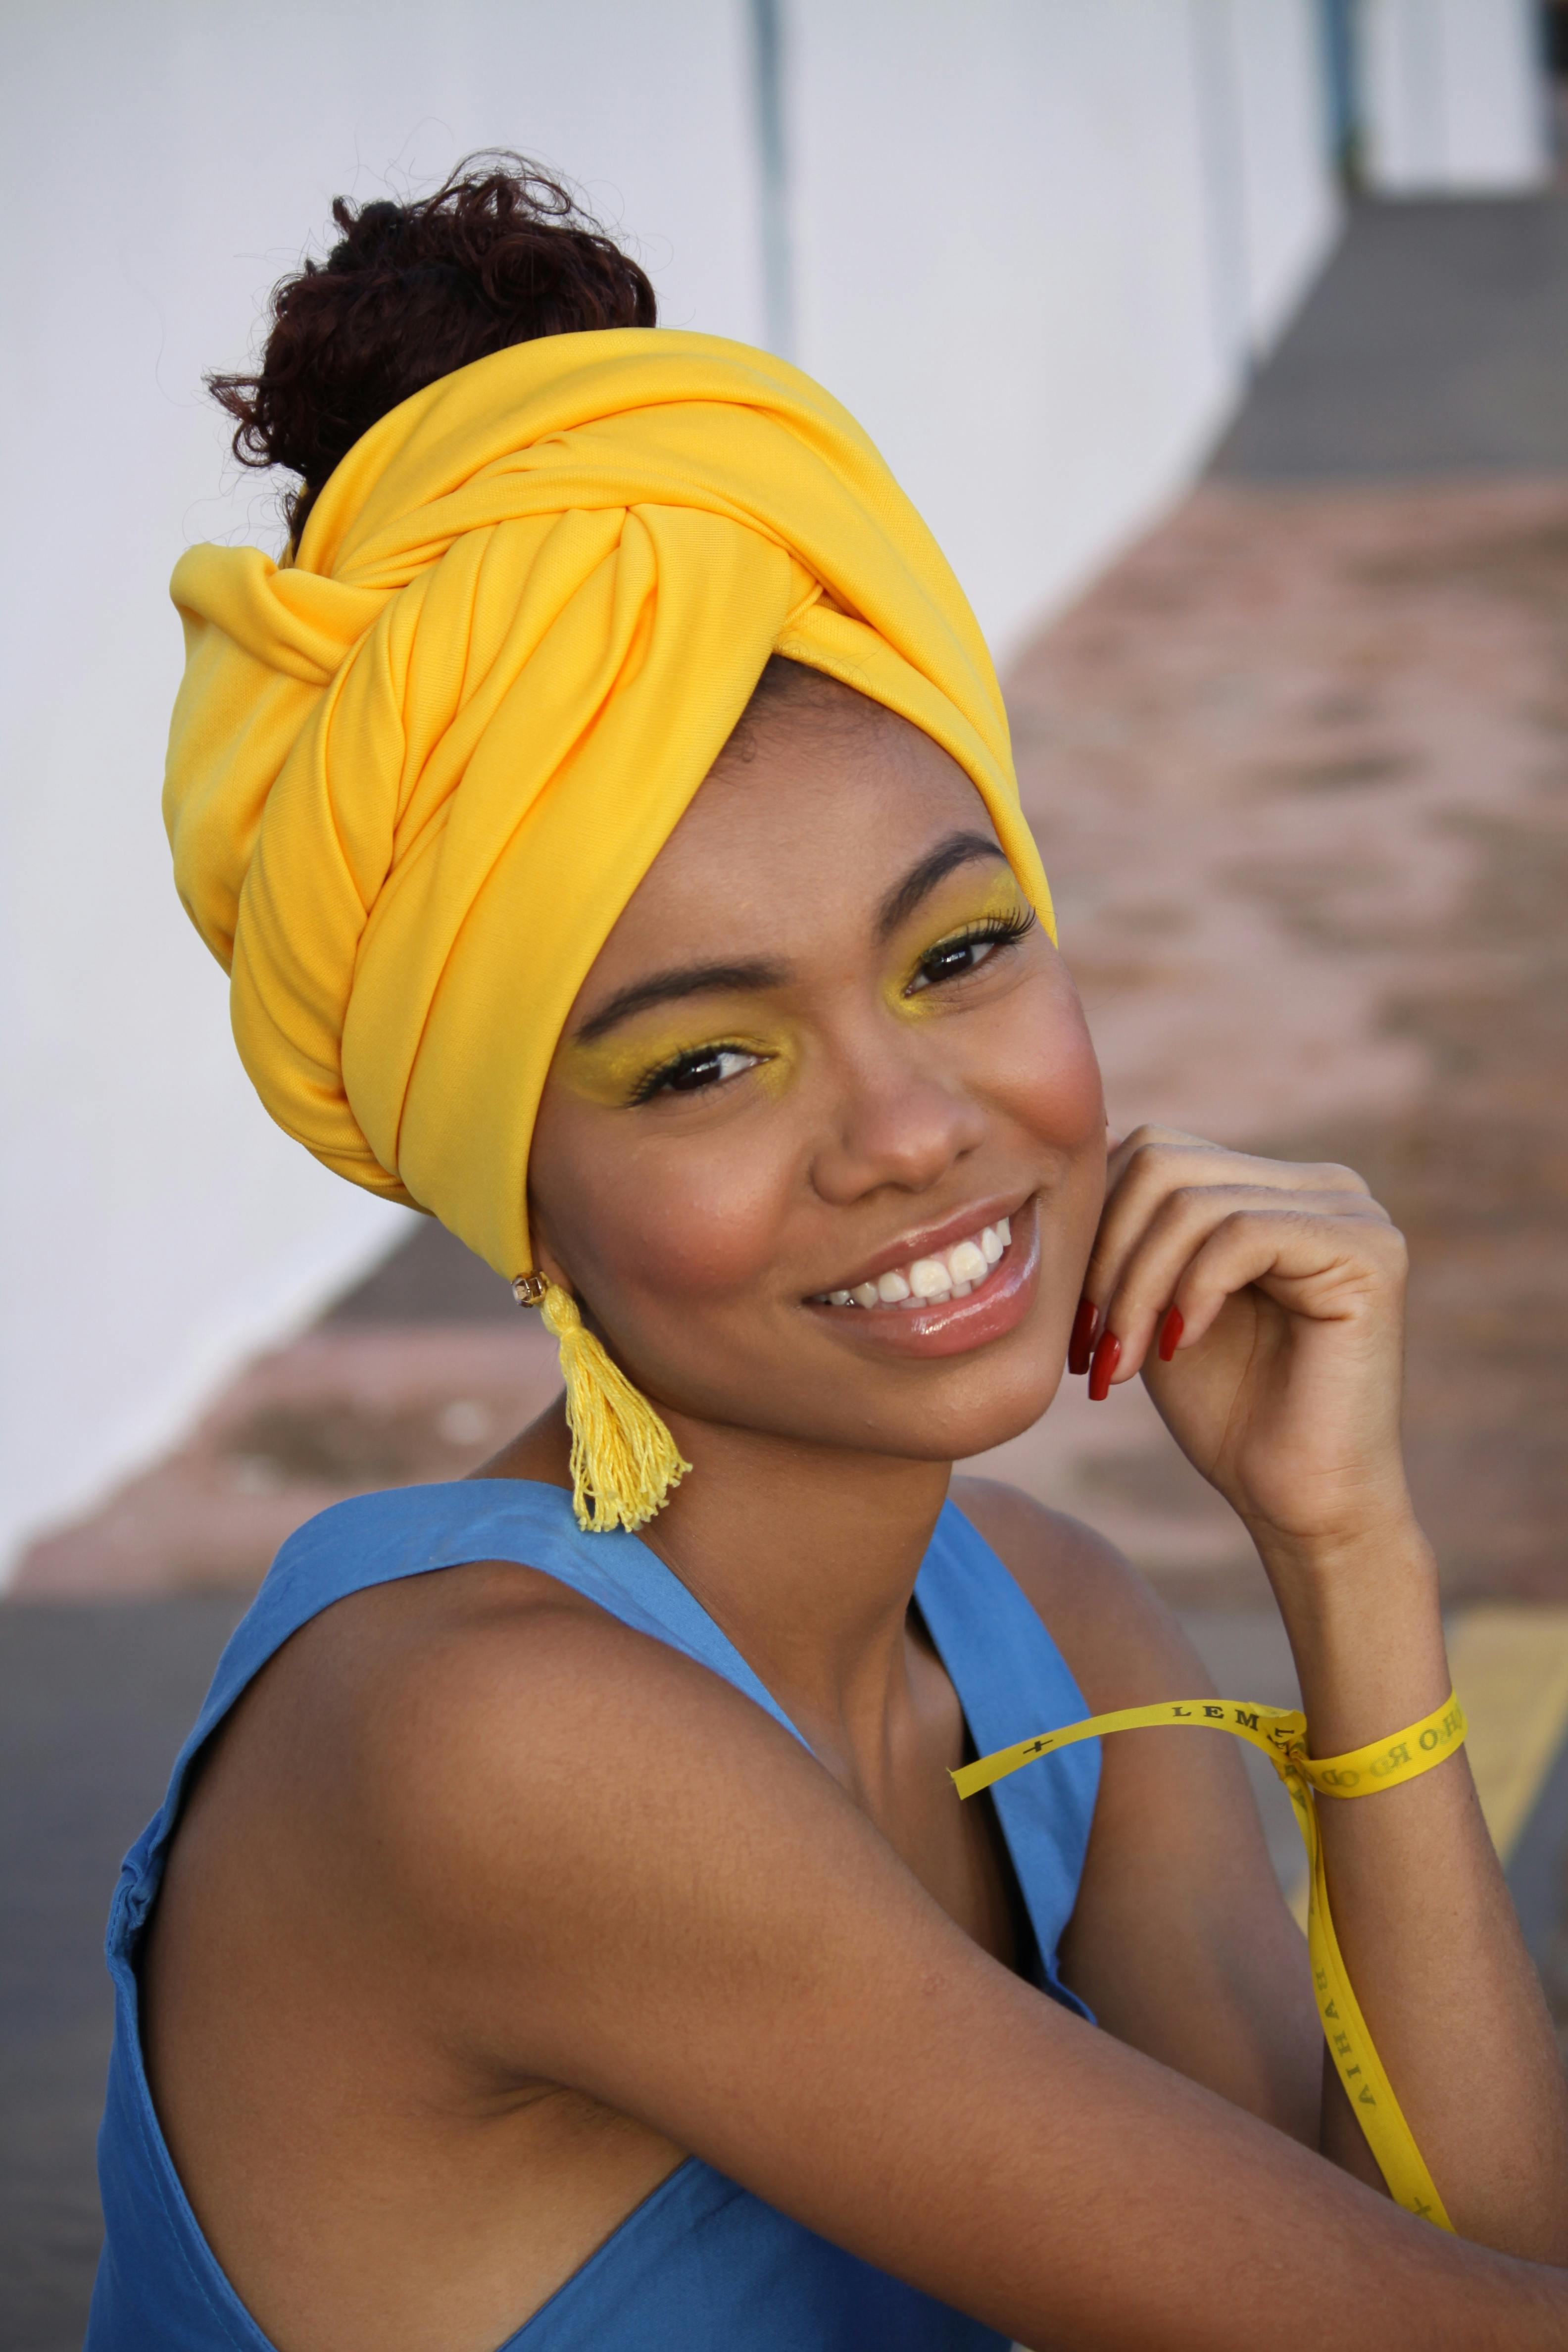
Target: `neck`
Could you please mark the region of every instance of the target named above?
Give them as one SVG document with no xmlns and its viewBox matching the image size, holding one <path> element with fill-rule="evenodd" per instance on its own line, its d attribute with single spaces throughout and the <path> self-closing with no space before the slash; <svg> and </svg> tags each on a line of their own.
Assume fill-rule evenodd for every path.
<svg viewBox="0 0 1568 2352">
<path fill-rule="evenodd" d="M 876 1778 L 909 1694 L 908 1610 L 914 1582 L 947 1491 L 951 1465 L 814 1445 L 667 1415 L 680 1451 L 697 1465 L 641 1535 L 724 1632 L 823 1760 L 842 1762 L 857 1780 Z M 529 1476 L 569 1486 L 565 1414 L 558 1404 L 489 1466 L 487 1475 Z"/>
</svg>

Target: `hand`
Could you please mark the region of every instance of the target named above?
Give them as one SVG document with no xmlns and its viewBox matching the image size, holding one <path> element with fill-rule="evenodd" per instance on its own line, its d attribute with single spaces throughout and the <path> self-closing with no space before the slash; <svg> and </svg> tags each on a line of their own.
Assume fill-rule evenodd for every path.
<svg viewBox="0 0 1568 2352">
<path fill-rule="evenodd" d="M 1186 1455 L 1240 1514 L 1264 1554 L 1352 1545 L 1410 1519 L 1399 1442 L 1405 1253 L 1403 1239 L 1356 1174 L 1334 1164 L 1295 1165 L 1242 1155 L 1173 1129 L 1142 1126 L 1110 1150 L 1105 1206 L 1086 1276 L 1085 1298 L 1098 1312 L 1090 1396 L 1141 1371 L 1162 1415 Z M 1073 1362 L 1083 1366 L 1083 1310 Z"/>
</svg>

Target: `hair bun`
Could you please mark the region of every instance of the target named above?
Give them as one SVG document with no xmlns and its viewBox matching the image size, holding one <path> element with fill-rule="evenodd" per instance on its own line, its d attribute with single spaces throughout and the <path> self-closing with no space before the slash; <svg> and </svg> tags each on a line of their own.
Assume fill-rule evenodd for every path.
<svg viewBox="0 0 1568 2352">
<path fill-rule="evenodd" d="M 374 200 L 355 211 L 342 198 L 333 201 L 333 218 L 347 232 L 331 251 L 324 266 L 327 272 L 343 274 L 376 266 L 395 266 L 400 247 L 406 249 L 412 240 L 409 233 L 414 226 L 408 209 L 390 200 Z"/>
<path fill-rule="evenodd" d="M 647 276 L 558 181 L 520 155 L 488 152 L 465 159 L 432 195 L 405 204 L 380 198 L 359 207 L 340 196 L 331 209 L 341 236 L 323 261 L 310 261 L 274 288 L 261 365 L 254 374 L 210 373 L 206 385 L 236 422 L 232 448 L 241 463 L 255 467 L 284 467 L 301 478 L 284 501 L 290 534 L 296 541 L 318 493 L 350 446 L 384 415 L 436 379 L 510 345 L 557 333 L 656 324 L 657 301 Z"/>
</svg>

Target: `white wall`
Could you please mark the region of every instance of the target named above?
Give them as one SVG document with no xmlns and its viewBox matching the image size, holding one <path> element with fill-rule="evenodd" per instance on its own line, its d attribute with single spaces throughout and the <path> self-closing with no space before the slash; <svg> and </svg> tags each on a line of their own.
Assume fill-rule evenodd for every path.
<svg viewBox="0 0 1568 2352">
<path fill-rule="evenodd" d="M 1236 45 L 1236 79 L 1243 164 L 1249 331 L 1255 358 L 1275 340 L 1320 263 L 1337 220 L 1337 204 L 1326 161 L 1330 132 L 1316 10 L 1298 0 L 1196 0 L 1199 6 L 1217 7 Z"/>
<path fill-rule="evenodd" d="M 1310 8 L 1306 0 L 900 0 L 898 39 L 887 37 L 891 0 L 799 0 L 790 17 L 800 357 L 861 415 L 936 530 L 1003 656 L 1184 479 L 1223 418 L 1251 354 L 1274 331 L 1324 249 L 1334 224 Z"/>
<path fill-rule="evenodd" d="M 226 985 L 174 900 L 158 811 L 163 739 L 182 656 L 166 578 L 182 546 L 203 537 L 276 536 L 269 495 L 225 462 L 223 421 L 199 389 L 202 369 L 244 359 L 262 296 L 322 222 L 332 193 L 378 194 L 386 166 L 420 180 L 482 142 L 518 143 L 568 165 L 608 215 L 634 225 L 669 320 L 752 338 L 758 331 L 744 23 L 731 0 L 598 0 L 582 6 L 274 0 L 264 12 L 226 0 L 60 1 L 5 11 L 5 269 L 7 561 L 3 611 L 4 1096 L 9 1133 L 0 1181 L 0 1311 L 6 1326 L 0 1422 L 0 1546 L 70 1508 L 173 1433 L 214 1380 L 385 1250 L 407 1217 L 323 1172 L 268 1121 L 228 1042 Z"/>
<path fill-rule="evenodd" d="M 1544 184 L 1551 168 L 1548 121 L 1535 0 L 1363 0 L 1359 49 L 1366 179 L 1372 188 L 1390 194 L 1505 193 Z"/>
<path fill-rule="evenodd" d="M 225 463 L 222 421 L 199 391 L 200 371 L 245 357 L 261 298 L 324 220 L 330 195 L 427 183 L 468 147 L 504 142 L 561 164 L 637 242 L 668 322 L 760 340 L 763 318 L 754 111 L 746 0 L 276 0 L 262 13 L 231 0 L 37 0 L 0 18 L 8 218 L 4 269 L 8 553 L 4 577 L 4 1078 L 9 1145 L 0 1174 L 5 1392 L 0 1410 L 0 1546 L 68 1511 L 171 1434 L 215 1380 L 312 1308 L 405 1230 L 401 1215 L 329 1177 L 270 1127 L 241 1076 L 227 1036 L 225 986 L 174 902 L 157 809 L 163 737 L 181 656 L 165 581 L 180 547 L 200 537 L 277 536 L 268 491 Z M 1177 488 L 1236 391 L 1248 348 L 1273 330 L 1332 227 L 1305 0 L 784 0 L 785 81 L 799 356 L 858 411 L 934 521 L 994 639 L 1005 647 Z"/>
</svg>

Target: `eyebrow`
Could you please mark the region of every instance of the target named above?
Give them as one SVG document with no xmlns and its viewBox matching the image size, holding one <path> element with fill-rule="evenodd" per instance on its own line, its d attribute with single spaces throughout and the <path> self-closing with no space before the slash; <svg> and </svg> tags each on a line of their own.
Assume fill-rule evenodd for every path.
<svg viewBox="0 0 1568 2352">
<path fill-rule="evenodd" d="M 878 938 L 885 942 L 948 875 L 978 859 L 993 859 L 1006 865 L 1005 855 L 993 836 L 973 831 L 958 831 L 942 839 L 883 899 L 878 920 Z"/>
<path fill-rule="evenodd" d="M 625 1021 L 657 1005 L 701 994 L 726 992 L 756 992 L 785 986 L 791 976 L 788 966 L 762 959 L 737 962 L 709 962 L 676 967 L 621 989 L 574 1032 L 576 1044 L 592 1044 Z M 885 941 L 949 874 L 980 858 L 1008 862 L 993 837 L 974 832 L 955 832 L 941 842 L 883 898 L 878 916 L 877 937 Z"/>
<path fill-rule="evenodd" d="M 710 962 L 675 968 L 622 989 L 575 1031 L 575 1040 L 581 1044 L 591 1043 L 634 1014 L 658 1004 L 695 995 L 718 992 L 759 992 L 785 985 L 789 975 L 786 966 L 759 960 L 741 962 Z"/>
</svg>

